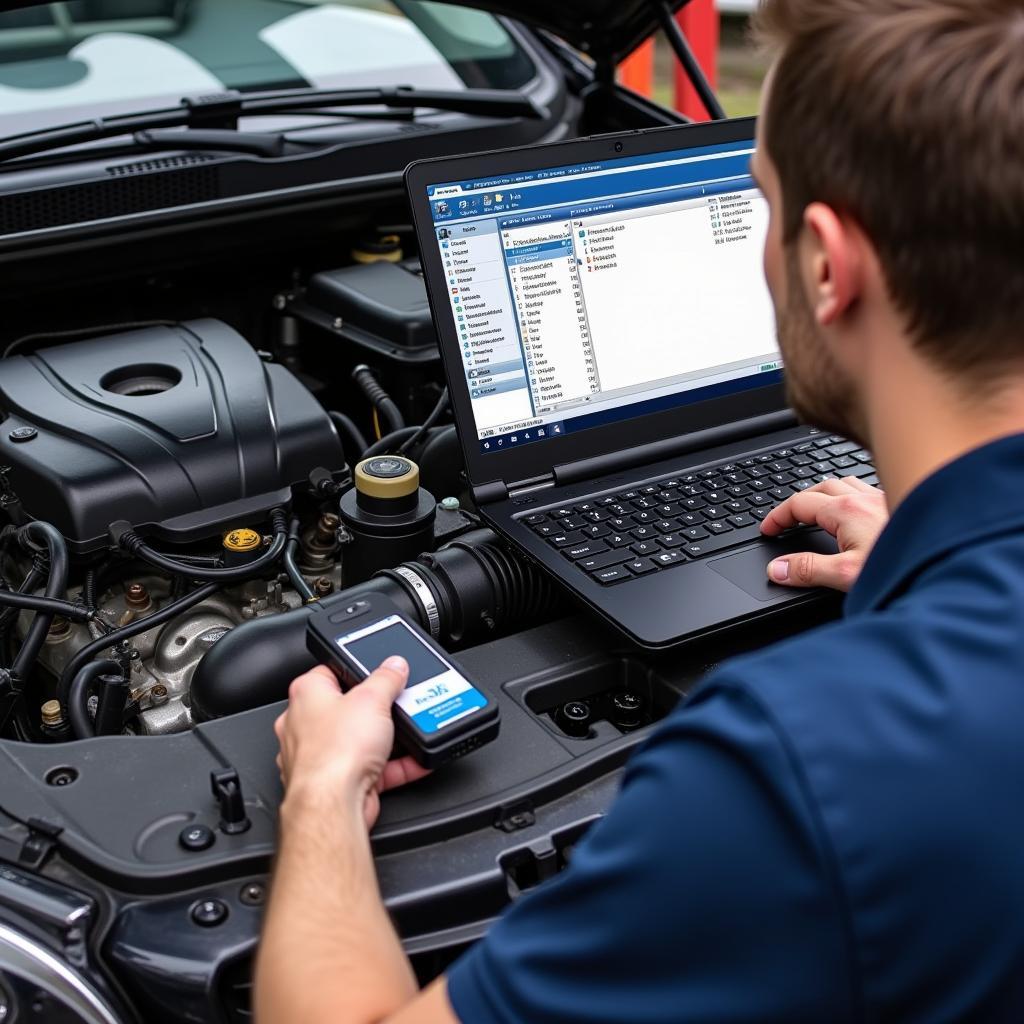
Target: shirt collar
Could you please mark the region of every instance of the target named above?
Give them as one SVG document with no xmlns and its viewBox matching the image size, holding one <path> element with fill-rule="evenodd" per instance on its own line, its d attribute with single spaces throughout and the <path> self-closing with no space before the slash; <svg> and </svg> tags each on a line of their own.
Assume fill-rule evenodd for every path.
<svg viewBox="0 0 1024 1024">
<path fill-rule="evenodd" d="M 911 584 L 915 576 L 956 549 L 1000 533 L 1024 530 L 1024 433 L 989 443 L 960 457 L 925 480 L 901 503 L 877 542 L 847 600 L 844 613 L 849 617 L 878 610 Z"/>
</svg>

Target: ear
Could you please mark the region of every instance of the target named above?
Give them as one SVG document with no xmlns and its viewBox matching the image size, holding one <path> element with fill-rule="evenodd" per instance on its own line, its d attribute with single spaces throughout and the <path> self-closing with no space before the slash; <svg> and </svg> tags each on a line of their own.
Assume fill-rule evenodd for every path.
<svg viewBox="0 0 1024 1024">
<path fill-rule="evenodd" d="M 824 327 L 832 326 L 857 303 L 863 292 L 863 260 L 859 239 L 849 223 L 840 218 L 832 208 L 822 203 L 813 203 L 805 210 L 803 240 L 801 244 L 804 282 L 809 303 L 819 324 Z"/>
</svg>

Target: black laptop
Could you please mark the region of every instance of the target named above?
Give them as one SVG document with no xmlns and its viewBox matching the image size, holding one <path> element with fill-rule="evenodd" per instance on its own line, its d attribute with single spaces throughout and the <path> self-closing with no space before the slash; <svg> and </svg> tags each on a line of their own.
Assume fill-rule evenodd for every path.
<svg viewBox="0 0 1024 1024">
<path fill-rule="evenodd" d="M 807 549 L 834 552 L 833 541 L 819 531 L 802 531 L 770 543 L 760 537 L 759 524 L 775 504 L 828 476 L 854 476 L 877 483 L 868 453 L 846 440 L 801 427 L 786 406 L 773 309 L 761 266 L 769 209 L 750 177 L 755 121 L 750 119 L 639 132 L 413 164 L 406 176 L 430 299 L 473 495 L 486 522 L 642 646 L 664 646 L 817 597 L 770 584 L 765 565 L 781 552 Z"/>
</svg>

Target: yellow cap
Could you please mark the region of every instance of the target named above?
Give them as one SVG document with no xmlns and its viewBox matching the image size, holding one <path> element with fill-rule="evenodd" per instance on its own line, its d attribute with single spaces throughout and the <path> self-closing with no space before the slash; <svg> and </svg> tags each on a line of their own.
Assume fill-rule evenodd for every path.
<svg viewBox="0 0 1024 1024">
<path fill-rule="evenodd" d="M 263 537 L 257 532 L 248 528 L 240 528 L 232 531 L 225 535 L 223 545 L 226 550 L 234 552 L 249 552 L 261 546 Z"/>
<path fill-rule="evenodd" d="M 416 492 L 419 487 L 419 469 L 416 464 L 401 456 L 377 456 L 360 462 L 355 468 L 355 484 L 358 492 L 372 498 L 391 499 L 405 497 Z"/>
</svg>

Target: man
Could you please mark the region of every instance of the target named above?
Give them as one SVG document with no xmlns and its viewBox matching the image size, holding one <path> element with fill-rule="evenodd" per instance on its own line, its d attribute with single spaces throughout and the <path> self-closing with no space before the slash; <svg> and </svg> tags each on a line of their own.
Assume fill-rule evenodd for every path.
<svg viewBox="0 0 1024 1024">
<path fill-rule="evenodd" d="M 568 871 L 521 901 L 442 979 L 420 994 L 379 899 L 366 831 L 377 814 L 379 789 L 417 776 L 409 763 L 385 764 L 392 737 L 388 706 L 403 685 L 404 667 L 390 663 L 346 697 L 322 668 L 297 680 L 278 730 L 286 795 L 281 812 L 281 852 L 257 974 L 258 1022 L 551 1022 L 1024 1020 L 1024 199 L 1024 0 L 766 0 L 761 26 L 778 47 L 753 167 L 772 209 L 765 268 L 775 299 L 793 404 L 808 420 L 871 446 L 886 495 L 834 480 L 785 502 L 763 525 L 770 536 L 798 522 L 818 524 L 838 535 L 842 554 L 829 558 L 794 555 L 768 568 L 780 585 L 852 587 L 843 621 L 724 666 L 672 715 L 627 767 L 620 800 L 580 846 Z"/>
</svg>

